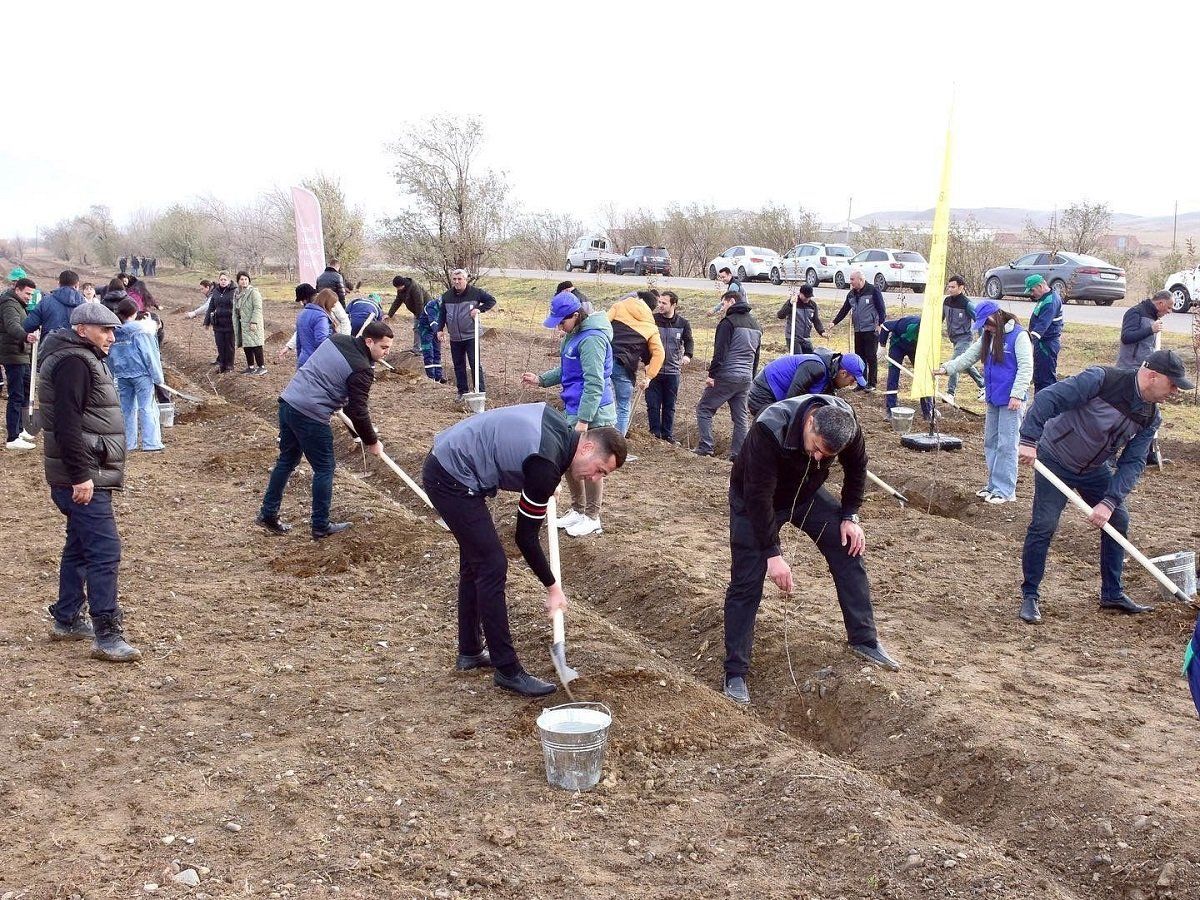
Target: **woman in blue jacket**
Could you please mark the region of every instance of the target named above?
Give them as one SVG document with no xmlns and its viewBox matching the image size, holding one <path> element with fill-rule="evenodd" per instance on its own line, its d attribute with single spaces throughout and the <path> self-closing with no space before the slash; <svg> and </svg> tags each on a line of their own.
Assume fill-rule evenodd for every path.
<svg viewBox="0 0 1200 900">
<path fill-rule="evenodd" d="M 128 452 L 137 449 L 140 431 L 142 451 L 164 450 L 154 387 L 165 383 L 154 323 L 151 319 L 135 320 L 139 313 L 134 300 L 126 298 L 118 305 L 117 314 L 124 324 L 116 332 L 116 340 L 109 351 L 107 364 L 115 380 L 125 424 L 125 441 Z"/>
<path fill-rule="evenodd" d="M 302 309 L 297 318 L 296 325 L 296 338 L 297 368 L 302 367 L 318 346 L 334 332 L 332 313 L 333 306 L 338 303 L 337 293 L 329 288 L 323 288 Z"/>
</svg>

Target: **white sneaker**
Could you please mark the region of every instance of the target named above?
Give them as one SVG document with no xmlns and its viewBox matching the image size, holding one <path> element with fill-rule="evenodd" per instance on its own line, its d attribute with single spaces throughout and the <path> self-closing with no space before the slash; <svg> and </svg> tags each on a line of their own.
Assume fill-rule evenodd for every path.
<svg viewBox="0 0 1200 900">
<path fill-rule="evenodd" d="M 575 525 L 585 518 L 583 514 L 572 509 L 564 515 L 557 518 L 557 527 L 561 529 L 566 529 Z"/>
<path fill-rule="evenodd" d="M 990 494 L 984 499 L 987 504 L 998 505 L 1010 502 L 1015 502 L 1016 498 L 1015 497 L 1007 498 L 997 494 Z"/>
<path fill-rule="evenodd" d="M 991 497 L 991 492 L 986 488 L 978 490 L 975 494 L 976 497 L 986 500 L 990 495 Z"/>
<path fill-rule="evenodd" d="M 602 529 L 601 522 L 598 518 L 594 519 L 586 516 L 581 516 L 580 520 L 567 528 L 567 534 L 573 537 L 579 537 L 594 534 L 602 534 Z"/>
<path fill-rule="evenodd" d="M 24 430 L 19 434 L 19 439 L 27 442 L 34 443 L 36 439 L 35 435 L 33 435 Z"/>
<path fill-rule="evenodd" d="M 986 389 L 980 389 L 977 396 L 977 400 L 981 402 L 985 401 L 987 396 Z"/>
<path fill-rule="evenodd" d="M 5 446 L 7 450 L 30 450 L 35 449 L 35 444 L 18 437 L 17 439 L 7 442 Z"/>
</svg>

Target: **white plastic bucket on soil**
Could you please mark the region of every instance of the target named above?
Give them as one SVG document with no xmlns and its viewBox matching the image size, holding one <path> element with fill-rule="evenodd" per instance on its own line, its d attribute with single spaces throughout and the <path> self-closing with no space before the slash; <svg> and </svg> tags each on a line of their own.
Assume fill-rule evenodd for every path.
<svg viewBox="0 0 1200 900">
<path fill-rule="evenodd" d="M 611 711 L 603 703 L 579 702 L 565 704 L 543 710 L 536 722 L 544 755 L 547 779 L 550 784 L 571 791 L 589 791 L 599 782 L 608 734 L 612 721 Z"/>
<path fill-rule="evenodd" d="M 1196 567 L 1196 554 L 1192 551 L 1183 551 L 1150 559 L 1158 568 L 1189 597 L 1195 597 L 1197 590 Z M 1160 584 L 1159 589 L 1164 599 L 1169 600 L 1176 599 L 1174 594 L 1169 592 Z"/>
<path fill-rule="evenodd" d="M 161 427 L 173 427 L 175 414 L 175 405 L 172 403 L 158 403 L 159 415 Z"/>
<path fill-rule="evenodd" d="M 468 392 L 463 395 L 463 401 L 471 413 L 480 413 L 485 410 L 486 400 L 486 393 L 482 392 Z"/>
<path fill-rule="evenodd" d="M 891 411 L 891 424 L 894 431 L 899 434 L 903 435 L 908 434 L 911 429 L 915 413 L 913 408 L 901 406 L 896 406 Z"/>
</svg>

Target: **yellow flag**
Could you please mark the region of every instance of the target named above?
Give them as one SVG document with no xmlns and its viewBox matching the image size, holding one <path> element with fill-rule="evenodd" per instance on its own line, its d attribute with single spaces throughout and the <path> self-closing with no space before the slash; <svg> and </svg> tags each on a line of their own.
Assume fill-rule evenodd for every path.
<svg viewBox="0 0 1200 900">
<path fill-rule="evenodd" d="M 946 269 L 950 209 L 949 192 L 952 152 L 952 127 L 948 122 L 945 139 L 945 146 L 940 186 L 933 222 L 931 247 L 924 300 L 910 396 L 915 399 L 934 395 L 933 371 L 941 364 L 943 291 L 947 276 Z"/>
</svg>

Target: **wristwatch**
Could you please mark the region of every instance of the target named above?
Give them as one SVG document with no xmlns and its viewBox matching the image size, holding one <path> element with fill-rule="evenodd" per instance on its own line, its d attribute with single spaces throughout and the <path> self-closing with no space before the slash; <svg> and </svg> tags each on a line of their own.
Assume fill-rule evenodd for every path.
<svg viewBox="0 0 1200 900">
<path fill-rule="evenodd" d="M 847 516 L 843 516 L 843 521 L 847 521 L 855 524 L 859 524 L 861 520 L 858 514 L 854 514 Z"/>
</svg>

